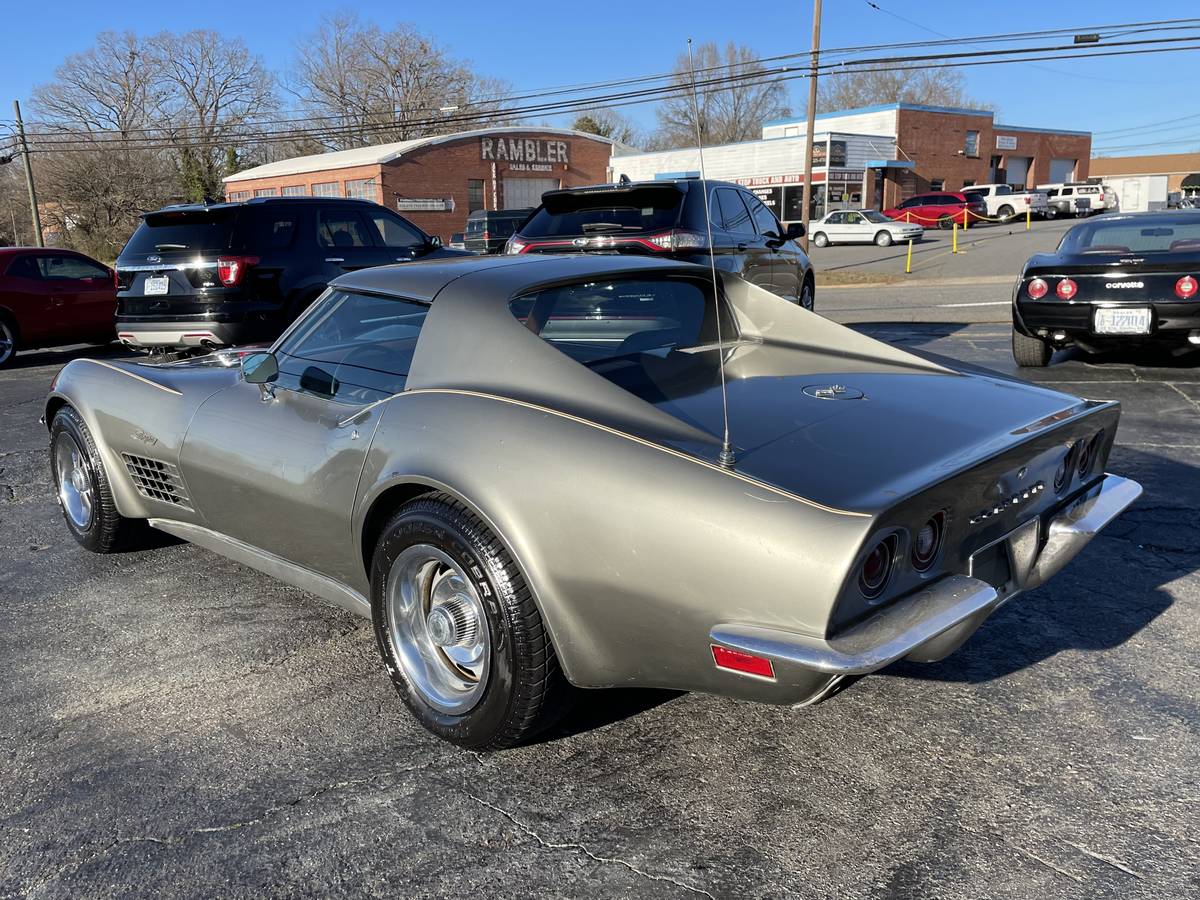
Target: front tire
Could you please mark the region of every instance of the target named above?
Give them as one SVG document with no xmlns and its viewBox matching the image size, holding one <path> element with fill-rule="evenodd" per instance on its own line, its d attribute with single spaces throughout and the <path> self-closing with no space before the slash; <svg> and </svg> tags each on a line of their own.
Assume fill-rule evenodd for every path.
<svg viewBox="0 0 1200 900">
<path fill-rule="evenodd" d="M 829 245 L 829 240 L 825 233 L 821 232 L 817 232 L 813 237 L 813 244 L 819 248 L 823 248 Z"/>
<path fill-rule="evenodd" d="M 1007 204 L 1000 207 L 998 211 L 998 215 L 1005 224 L 1015 218 L 1016 213 L 1014 208 L 1010 205 Z"/>
<path fill-rule="evenodd" d="M 0 369 L 5 368 L 15 359 L 17 348 L 17 339 L 15 326 L 4 315 L 0 315 Z"/>
<path fill-rule="evenodd" d="M 809 311 L 813 311 L 815 304 L 815 287 L 812 278 L 805 278 L 802 284 L 802 288 L 798 303 L 801 307 Z"/>
<path fill-rule="evenodd" d="M 1047 366 L 1053 354 L 1053 348 L 1044 341 L 1034 337 L 1030 337 L 1021 333 L 1014 327 L 1012 333 L 1012 351 L 1014 359 L 1020 367 L 1042 368 Z"/>
<path fill-rule="evenodd" d="M 886 248 L 893 244 L 893 239 L 891 233 L 885 230 L 881 230 L 876 236 L 874 242 L 877 246 Z"/>
<path fill-rule="evenodd" d="M 377 542 L 371 565 L 372 620 L 382 659 L 398 693 L 418 721 L 433 734 L 467 749 L 498 750 L 518 745 L 553 724 L 566 710 L 570 687 L 561 672 L 551 639 L 524 579 L 505 547 L 467 507 L 445 494 L 431 494 L 403 506 L 387 524 Z"/>
<path fill-rule="evenodd" d="M 124 518 L 117 510 L 109 479 L 95 442 L 84 420 L 73 407 L 65 406 L 56 413 L 51 426 L 51 444 L 50 459 L 53 481 L 64 518 L 73 537 L 83 548 L 96 553 L 110 553 L 125 546 L 136 530 L 137 521 Z"/>
</svg>

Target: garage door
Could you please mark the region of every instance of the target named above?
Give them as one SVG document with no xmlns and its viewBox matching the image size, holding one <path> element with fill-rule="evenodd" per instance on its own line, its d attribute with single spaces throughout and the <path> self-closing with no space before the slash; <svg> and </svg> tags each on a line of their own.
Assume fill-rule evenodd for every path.
<svg viewBox="0 0 1200 900">
<path fill-rule="evenodd" d="M 1053 158 L 1050 164 L 1050 183 L 1060 183 L 1073 181 L 1075 177 L 1076 160 L 1072 159 L 1063 159 Z"/>
<path fill-rule="evenodd" d="M 504 178 L 503 183 L 503 203 L 505 208 L 512 209 L 540 206 L 542 193 L 551 190 L 557 190 L 560 186 L 560 180 L 551 178 Z"/>
<path fill-rule="evenodd" d="M 1006 183 L 1010 185 L 1019 185 L 1023 186 L 1027 184 L 1029 166 L 1031 161 L 1029 157 L 1008 156 L 1006 160 Z"/>
</svg>

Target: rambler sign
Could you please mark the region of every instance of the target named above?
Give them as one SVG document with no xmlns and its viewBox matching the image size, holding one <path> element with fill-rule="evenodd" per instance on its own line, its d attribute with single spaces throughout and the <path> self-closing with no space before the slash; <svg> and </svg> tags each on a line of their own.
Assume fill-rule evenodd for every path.
<svg viewBox="0 0 1200 900">
<path fill-rule="evenodd" d="M 482 160 L 496 162 L 509 162 L 509 168 L 531 171 L 550 171 L 553 164 L 569 164 L 569 146 L 566 141 L 542 139 L 493 137 L 483 137 L 480 141 Z"/>
</svg>

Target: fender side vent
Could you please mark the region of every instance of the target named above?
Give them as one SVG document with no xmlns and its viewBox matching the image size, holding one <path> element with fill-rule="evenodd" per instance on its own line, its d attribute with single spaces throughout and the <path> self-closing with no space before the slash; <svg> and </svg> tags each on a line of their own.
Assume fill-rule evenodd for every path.
<svg viewBox="0 0 1200 900">
<path fill-rule="evenodd" d="M 176 466 L 162 461 L 125 453 L 122 456 L 132 480 L 139 494 L 146 498 L 175 505 L 188 510 L 192 509 L 183 480 Z"/>
</svg>

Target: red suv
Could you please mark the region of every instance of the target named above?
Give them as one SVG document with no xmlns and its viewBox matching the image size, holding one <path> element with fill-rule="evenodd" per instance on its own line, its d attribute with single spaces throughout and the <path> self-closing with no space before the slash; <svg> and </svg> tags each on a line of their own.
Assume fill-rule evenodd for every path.
<svg viewBox="0 0 1200 900">
<path fill-rule="evenodd" d="M 957 192 L 932 192 L 914 196 L 904 201 L 896 207 L 882 211 L 891 219 L 919 224 L 927 228 L 938 227 L 949 230 L 954 223 L 964 227 L 968 215 L 972 224 L 985 219 L 987 210 L 985 204 L 981 201 L 968 198 L 965 194 Z"/>
<path fill-rule="evenodd" d="M 107 343 L 115 338 L 116 285 L 113 270 L 81 253 L 63 249 L 0 248 L 0 368 L 11 362 L 17 350 L 77 343 Z"/>
</svg>

